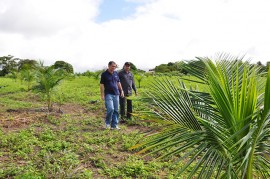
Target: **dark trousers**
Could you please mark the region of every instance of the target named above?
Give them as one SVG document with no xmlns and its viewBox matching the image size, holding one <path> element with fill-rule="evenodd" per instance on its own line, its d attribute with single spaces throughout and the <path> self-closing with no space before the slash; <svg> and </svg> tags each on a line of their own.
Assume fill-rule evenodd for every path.
<svg viewBox="0 0 270 179">
<path fill-rule="evenodd" d="M 124 98 L 120 97 L 120 113 L 121 117 L 124 117 L 126 114 L 126 116 L 129 120 L 131 118 L 132 108 L 132 100 L 130 100 L 125 97 Z M 125 109 L 126 108 L 126 104 L 127 106 L 127 114 Z"/>
</svg>

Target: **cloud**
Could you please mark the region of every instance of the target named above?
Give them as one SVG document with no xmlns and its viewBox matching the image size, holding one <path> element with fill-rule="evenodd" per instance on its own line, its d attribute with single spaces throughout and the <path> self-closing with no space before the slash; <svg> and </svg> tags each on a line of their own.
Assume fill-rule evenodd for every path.
<svg viewBox="0 0 270 179">
<path fill-rule="evenodd" d="M 83 24 L 88 22 L 96 17 L 97 13 L 97 7 L 100 1 L 79 0 L 75 2 L 71 0 L 6 0 L 2 1 L 3 9 L 2 7 L 0 11 L 1 12 L 0 21 L 1 31 L 12 33 L 19 33 L 28 37 L 37 36 L 37 37 L 44 36 L 52 35 L 62 30 L 71 26 L 75 26 Z"/>
<path fill-rule="evenodd" d="M 270 29 L 269 23 L 270 11 L 268 12 L 269 2 L 265 0 L 207 0 L 203 1 L 197 0 L 184 1 L 174 0 L 149 0 L 141 1 L 137 7 L 135 13 L 125 18 L 110 20 L 100 23 L 94 22 L 100 12 L 99 6 L 102 1 L 96 0 L 53 0 L 0 0 L 0 55 L 6 55 L 10 54 L 20 58 L 43 59 L 47 65 L 57 60 L 64 60 L 72 64 L 76 71 L 82 71 L 105 68 L 109 60 L 115 60 L 121 67 L 125 61 L 130 61 L 142 69 L 153 68 L 158 64 L 189 59 L 193 59 L 197 56 L 211 56 L 218 52 L 227 52 L 237 55 L 245 55 L 257 61 L 266 62 L 269 58 L 268 48 L 270 41 L 269 33 Z"/>
</svg>

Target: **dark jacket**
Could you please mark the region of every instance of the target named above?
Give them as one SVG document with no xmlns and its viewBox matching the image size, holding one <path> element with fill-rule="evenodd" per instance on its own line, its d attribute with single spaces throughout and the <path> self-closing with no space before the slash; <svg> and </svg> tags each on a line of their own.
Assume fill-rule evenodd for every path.
<svg viewBox="0 0 270 179">
<path fill-rule="evenodd" d="M 124 93 L 125 96 L 129 96 L 132 95 L 132 88 L 135 92 L 136 94 L 137 90 L 135 85 L 134 78 L 133 74 L 129 71 L 128 73 L 123 69 L 118 73 L 120 81 L 120 82 L 122 86 Z"/>
</svg>

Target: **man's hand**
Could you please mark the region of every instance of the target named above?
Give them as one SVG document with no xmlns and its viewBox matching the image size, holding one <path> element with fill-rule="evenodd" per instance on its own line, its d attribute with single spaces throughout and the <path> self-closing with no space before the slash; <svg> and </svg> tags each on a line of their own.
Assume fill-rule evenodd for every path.
<svg viewBox="0 0 270 179">
<path fill-rule="evenodd" d="M 100 92 L 101 98 L 104 102 L 105 99 L 104 92 L 104 84 L 100 84 Z"/>
<path fill-rule="evenodd" d="M 123 99 L 124 95 L 124 91 L 122 89 L 120 95 Z"/>
</svg>

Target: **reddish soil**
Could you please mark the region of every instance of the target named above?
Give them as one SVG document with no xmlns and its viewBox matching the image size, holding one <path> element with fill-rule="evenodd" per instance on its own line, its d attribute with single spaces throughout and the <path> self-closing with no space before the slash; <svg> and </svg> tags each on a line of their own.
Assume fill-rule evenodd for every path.
<svg viewBox="0 0 270 179">
<path fill-rule="evenodd" d="M 7 109 L 6 112 L 2 113 L 0 117 L 0 126 L 2 126 L 4 130 L 15 130 L 17 129 L 26 127 L 31 123 L 38 120 L 46 120 L 49 113 L 52 116 L 56 117 L 60 117 L 61 115 L 66 114 L 74 116 L 81 116 L 81 114 L 86 114 L 90 116 L 95 116 L 97 115 L 79 105 L 73 104 L 64 104 L 66 105 L 62 105 L 60 109 L 58 108 L 54 108 L 52 112 L 48 113 L 48 110 L 45 108 L 39 108 L 35 109 L 31 108 L 21 109 Z"/>
</svg>

